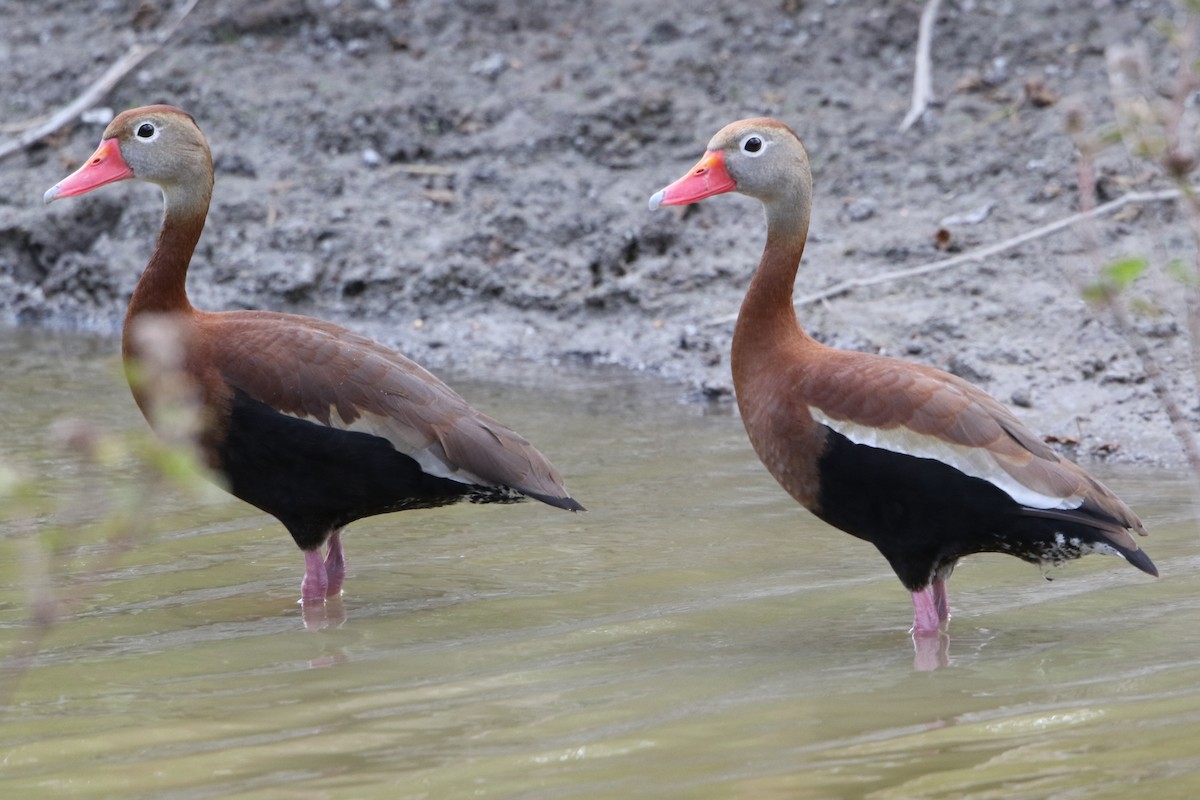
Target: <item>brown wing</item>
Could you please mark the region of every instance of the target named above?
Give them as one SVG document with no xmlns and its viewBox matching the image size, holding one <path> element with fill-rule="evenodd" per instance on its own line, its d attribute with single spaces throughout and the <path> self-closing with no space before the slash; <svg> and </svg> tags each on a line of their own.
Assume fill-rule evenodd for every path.
<svg viewBox="0 0 1200 800">
<path fill-rule="evenodd" d="M 330 323 L 299 316 L 261 312 L 230 312 L 201 315 L 208 349 L 207 358 L 219 371 L 222 381 L 281 412 L 337 428 L 362 431 L 386 438 L 399 450 L 415 458 L 427 472 L 464 482 L 507 486 L 564 508 L 583 508 L 569 498 L 559 473 L 529 441 L 498 421 L 478 411 L 434 375 L 407 358 L 367 338 Z"/>
<path fill-rule="evenodd" d="M 1036 436 L 1004 406 L 982 390 L 961 379 L 930 367 L 875 355 L 832 350 L 808 368 L 798 387 L 815 418 L 856 442 L 882 447 L 911 455 L 938 459 L 1003 489 L 1021 503 L 1035 509 L 1077 510 L 1116 530 L 1132 529 L 1144 535 L 1144 526 L 1129 507 L 1083 469 L 1061 457 Z"/>
</svg>

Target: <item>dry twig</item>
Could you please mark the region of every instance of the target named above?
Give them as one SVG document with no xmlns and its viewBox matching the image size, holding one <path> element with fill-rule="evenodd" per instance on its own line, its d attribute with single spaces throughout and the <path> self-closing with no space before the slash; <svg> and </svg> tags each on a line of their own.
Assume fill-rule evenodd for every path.
<svg viewBox="0 0 1200 800">
<path fill-rule="evenodd" d="M 1179 189 L 1130 193 L 1093 209 L 1077 213 L 1002 241 L 948 258 L 908 268 L 891 271 L 863 278 L 849 278 L 817 292 L 795 299 L 794 304 L 797 308 L 845 294 L 855 289 L 897 281 L 941 271 L 980 261 L 1029 242 L 1058 232 L 1082 221 L 1111 214 L 1128 205 L 1175 201 L 1184 195 Z M 726 324 L 737 319 L 735 314 L 713 320 L 712 324 Z"/>
<path fill-rule="evenodd" d="M 162 47 L 179 28 L 184 20 L 196 5 L 199 0 L 188 0 L 176 19 L 158 32 L 152 43 L 136 43 L 102 75 L 71 102 L 40 123 L 11 140 L 0 145 L 0 161 L 57 131 L 76 119 L 85 111 L 100 101 L 126 75 L 147 57 Z"/>
<path fill-rule="evenodd" d="M 1185 456 L 1192 467 L 1195 475 L 1200 479 L 1200 446 L 1182 409 L 1161 367 L 1145 339 L 1137 329 L 1124 298 L 1116 291 L 1104 291 L 1101 296 L 1101 302 L 1111 313 L 1117 329 L 1133 349 L 1141 364 L 1146 378 L 1153 388 L 1170 422 Z M 1085 207 L 1090 203 L 1090 198 L 1095 196 L 1095 167 L 1092 155 L 1087 149 L 1082 149 L 1079 167 L 1081 200 Z M 1081 213 L 1083 237 L 1087 247 L 1099 258 L 1098 235 L 1094 227 L 1095 214 Z"/>
<path fill-rule="evenodd" d="M 910 109 L 899 127 L 900 132 L 908 130 L 922 116 L 929 105 L 935 101 L 932 85 L 932 72 L 931 53 L 934 25 L 940 4 L 940 0 L 927 0 L 920 19 L 919 26 L 912 101 Z"/>
</svg>

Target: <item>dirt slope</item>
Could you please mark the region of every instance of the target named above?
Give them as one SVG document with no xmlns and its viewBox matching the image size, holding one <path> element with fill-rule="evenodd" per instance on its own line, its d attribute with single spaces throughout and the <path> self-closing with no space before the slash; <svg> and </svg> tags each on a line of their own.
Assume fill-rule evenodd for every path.
<svg viewBox="0 0 1200 800">
<path fill-rule="evenodd" d="M 934 82 L 941 104 L 906 134 L 896 130 L 908 107 L 920 3 L 796 0 L 750 3 L 596 1 L 202 0 L 173 39 L 116 86 L 103 105 L 115 111 L 150 102 L 172 102 L 194 113 L 213 145 L 218 172 L 213 208 L 191 272 L 192 300 L 205 308 L 263 307 L 335 318 L 378 337 L 433 367 L 451 363 L 483 373 L 522 364 L 613 363 L 680 381 L 701 396 L 728 398 L 731 322 L 763 243 L 761 211 L 745 198 L 717 198 L 688 211 L 647 212 L 646 198 L 693 163 L 716 128 L 738 117 L 767 114 L 783 118 L 805 139 L 815 165 L 817 206 L 798 296 L 838 281 L 937 260 L 934 232 L 948 230 L 950 253 L 1010 237 L 1078 210 L 1076 153 L 1063 128 L 1066 109 L 1084 108 L 1094 129 L 1113 119 L 1104 53 L 1112 44 L 1145 42 L 1159 85 L 1168 88 L 1173 55 L 1152 25 L 1176 14 L 1171 3 L 1104 0 L 944 1 L 934 44 Z M 800 309 L 806 327 L 830 344 L 900 355 L 943 367 L 984 385 L 1045 434 L 1073 440 L 1076 456 L 1179 465 L 1182 458 L 1130 345 L 1080 299 L 1078 281 L 1106 261 L 1129 254 L 1193 259 L 1186 222 L 1170 204 L 1131 209 L 1103 224 L 1100 253 L 1088 252 L 1074 231 L 1047 237 L 979 264 L 864 290 Z M 0 163 L 0 319 L 17 324 L 113 331 L 152 244 L 162 207 L 151 187 L 114 188 L 46 209 L 40 195 L 93 150 L 103 124 L 81 123 Z M 0 0 L 0 138 L 71 100 L 133 44 L 168 22 L 171 15 L 146 0 L 40 2 L 36 16 L 20 0 Z M 1200 420 L 1177 284 L 1155 272 L 1136 287 L 1154 311 L 1137 319 L 1195 420 Z M 1108 193 L 1168 185 L 1114 147 L 1100 158 Z"/>
</svg>

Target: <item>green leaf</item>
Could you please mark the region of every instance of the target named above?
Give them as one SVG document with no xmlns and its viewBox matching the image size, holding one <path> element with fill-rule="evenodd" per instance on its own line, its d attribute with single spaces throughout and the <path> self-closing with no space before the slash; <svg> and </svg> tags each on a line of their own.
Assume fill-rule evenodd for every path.
<svg viewBox="0 0 1200 800">
<path fill-rule="evenodd" d="M 1168 262 L 1164 270 L 1167 275 L 1185 286 L 1194 287 L 1200 285 L 1200 278 L 1194 266 L 1184 261 L 1183 259 L 1175 258 Z"/>
<path fill-rule="evenodd" d="M 1102 270 L 1102 280 L 1112 286 L 1115 290 L 1120 291 L 1125 289 L 1144 273 L 1148 265 L 1147 259 L 1139 257 L 1130 257 L 1110 263 Z"/>
</svg>

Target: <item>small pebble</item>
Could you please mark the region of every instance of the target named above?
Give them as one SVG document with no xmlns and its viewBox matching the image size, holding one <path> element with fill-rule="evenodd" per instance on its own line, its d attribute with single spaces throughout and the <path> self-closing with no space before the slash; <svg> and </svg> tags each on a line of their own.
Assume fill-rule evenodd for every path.
<svg viewBox="0 0 1200 800">
<path fill-rule="evenodd" d="M 984 71 L 983 76 L 984 82 L 991 86 L 997 86 L 1005 82 L 1008 77 L 1008 58 L 1001 56 L 993 59 L 989 67 Z"/>
<path fill-rule="evenodd" d="M 854 222 L 859 222 L 864 221 L 870 218 L 874 215 L 877 206 L 876 201 L 871 198 L 858 198 L 848 203 L 845 207 L 846 214 L 849 219 Z"/>
<path fill-rule="evenodd" d="M 940 221 L 940 225 L 944 226 L 967 225 L 974 225 L 983 222 L 990 214 L 995 204 L 988 202 L 968 211 L 963 213 L 950 215 L 944 218 Z"/>
<path fill-rule="evenodd" d="M 81 121 L 90 125 L 106 125 L 112 120 L 115 115 L 112 108 L 102 106 L 92 108 L 85 111 L 80 116 Z"/>
<path fill-rule="evenodd" d="M 469 70 L 471 74 L 479 75 L 489 79 L 494 80 L 507 70 L 509 63 L 507 57 L 500 53 L 494 53 L 472 64 Z"/>
</svg>

